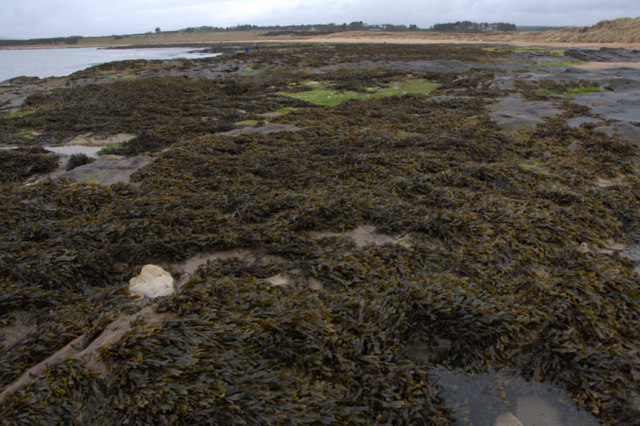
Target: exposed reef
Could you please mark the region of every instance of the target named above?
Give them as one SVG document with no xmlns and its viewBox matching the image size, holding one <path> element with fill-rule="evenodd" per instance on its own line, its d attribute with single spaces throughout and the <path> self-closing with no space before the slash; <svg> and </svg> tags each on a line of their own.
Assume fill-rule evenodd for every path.
<svg viewBox="0 0 640 426">
<path fill-rule="evenodd" d="M 640 181 L 637 138 L 622 128 L 639 129 L 630 116 L 611 112 L 639 94 L 640 77 L 623 69 L 593 72 L 553 64 L 559 54 L 488 49 L 469 46 L 322 46 L 262 48 L 259 54 L 233 54 L 193 61 L 111 63 L 11 92 L 29 92 L 21 106 L 10 104 L 0 111 L 0 144 L 27 147 L 0 151 L 2 170 L 0 186 L 0 420 L 11 423 L 212 423 L 223 424 L 338 423 L 449 424 L 465 417 L 444 380 L 451 371 L 473 378 L 503 369 L 519 377 L 514 383 L 551 383 L 582 411 L 552 415 L 568 424 L 575 420 L 623 424 L 635 423 L 640 415 L 640 291 L 634 246 L 640 239 Z M 41 147 L 65 144 L 85 134 L 135 136 L 109 148 L 109 156 L 57 176 L 58 157 Z M 176 293 L 150 300 L 130 296 L 129 281 L 146 264 L 160 265 L 176 279 Z M 108 161 L 127 162 L 131 167 L 115 180 L 84 181 L 79 174 Z M 481 412 L 486 423 L 525 414 L 535 396 L 519 396 L 520 410 L 491 405 Z M 397 92 L 417 81 L 428 90 Z M 109 80 L 115 73 L 134 77 Z M 299 96 L 315 88 L 326 91 Z"/>
</svg>

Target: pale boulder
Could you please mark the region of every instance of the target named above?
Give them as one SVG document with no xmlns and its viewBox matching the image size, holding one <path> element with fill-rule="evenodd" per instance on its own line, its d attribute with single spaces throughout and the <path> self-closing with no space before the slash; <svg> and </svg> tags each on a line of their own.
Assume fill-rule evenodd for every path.
<svg viewBox="0 0 640 426">
<path fill-rule="evenodd" d="M 150 264 L 143 267 L 140 274 L 130 279 L 129 291 L 133 294 L 154 298 L 166 296 L 173 294 L 175 292 L 174 281 L 173 277 L 166 271 L 162 268 L 156 265 L 150 265 Z"/>
</svg>

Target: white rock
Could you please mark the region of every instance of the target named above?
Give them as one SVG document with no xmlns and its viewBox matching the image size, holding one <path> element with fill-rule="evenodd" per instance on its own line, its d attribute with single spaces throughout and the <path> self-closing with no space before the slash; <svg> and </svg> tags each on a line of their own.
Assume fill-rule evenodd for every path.
<svg viewBox="0 0 640 426">
<path fill-rule="evenodd" d="M 523 424 L 515 415 L 510 412 L 505 412 L 498 416 L 494 422 L 494 426 L 523 426 Z"/>
<path fill-rule="evenodd" d="M 129 289 L 130 293 L 153 298 L 167 296 L 175 293 L 174 280 L 172 276 L 162 268 L 156 265 L 145 265 L 142 269 L 140 274 L 130 279 Z"/>
<path fill-rule="evenodd" d="M 272 285 L 276 287 L 292 285 L 293 281 L 289 275 L 285 273 L 281 273 L 274 276 L 268 278 L 264 280 L 268 282 Z"/>
</svg>

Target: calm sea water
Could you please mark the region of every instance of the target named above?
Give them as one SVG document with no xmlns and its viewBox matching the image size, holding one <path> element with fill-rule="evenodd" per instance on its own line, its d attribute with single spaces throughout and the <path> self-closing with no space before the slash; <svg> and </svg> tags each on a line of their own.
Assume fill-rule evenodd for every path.
<svg viewBox="0 0 640 426">
<path fill-rule="evenodd" d="M 112 61 L 140 59 L 157 60 L 183 58 L 191 59 L 215 56 L 219 54 L 205 53 L 191 53 L 194 48 L 157 48 L 123 49 L 83 48 L 67 48 L 57 49 L 32 49 L 0 50 L 0 82 L 18 76 L 34 76 L 42 78 L 54 76 L 65 76 L 77 71 L 93 66 Z"/>
</svg>

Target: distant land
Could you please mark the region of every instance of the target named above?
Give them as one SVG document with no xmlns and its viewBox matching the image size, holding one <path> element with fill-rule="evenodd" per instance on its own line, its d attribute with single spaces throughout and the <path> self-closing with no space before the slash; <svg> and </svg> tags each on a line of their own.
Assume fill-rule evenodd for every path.
<svg viewBox="0 0 640 426">
<path fill-rule="evenodd" d="M 640 43 L 640 17 L 601 21 L 590 27 L 517 26 L 509 23 L 477 23 L 466 21 L 436 24 L 426 30 L 415 25 L 397 25 L 387 24 L 371 25 L 358 21 L 341 24 L 329 24 L 273 26 L 240 25 L 232 28 L 202 27 L 191 27 L 176 31 L 163 31 L 159 28 L 144 34 L 118 35 L 99 37 L 88 37 L 76 36 L 22 40 L 0 40 L 0 48 L 127 46 L 200 45 L 210 43 L 249 42 L 253 43 L 268 42 L 371 42 L 404 43 L 470 42 L 505 43 L 562 43 L 629 44 Z"/>
<path fill-rule="evenodd" d="M 544 31 L 559 30 L 569 27 L 567 26 L 517 26 L 517 31 Z"/>
</svg>

